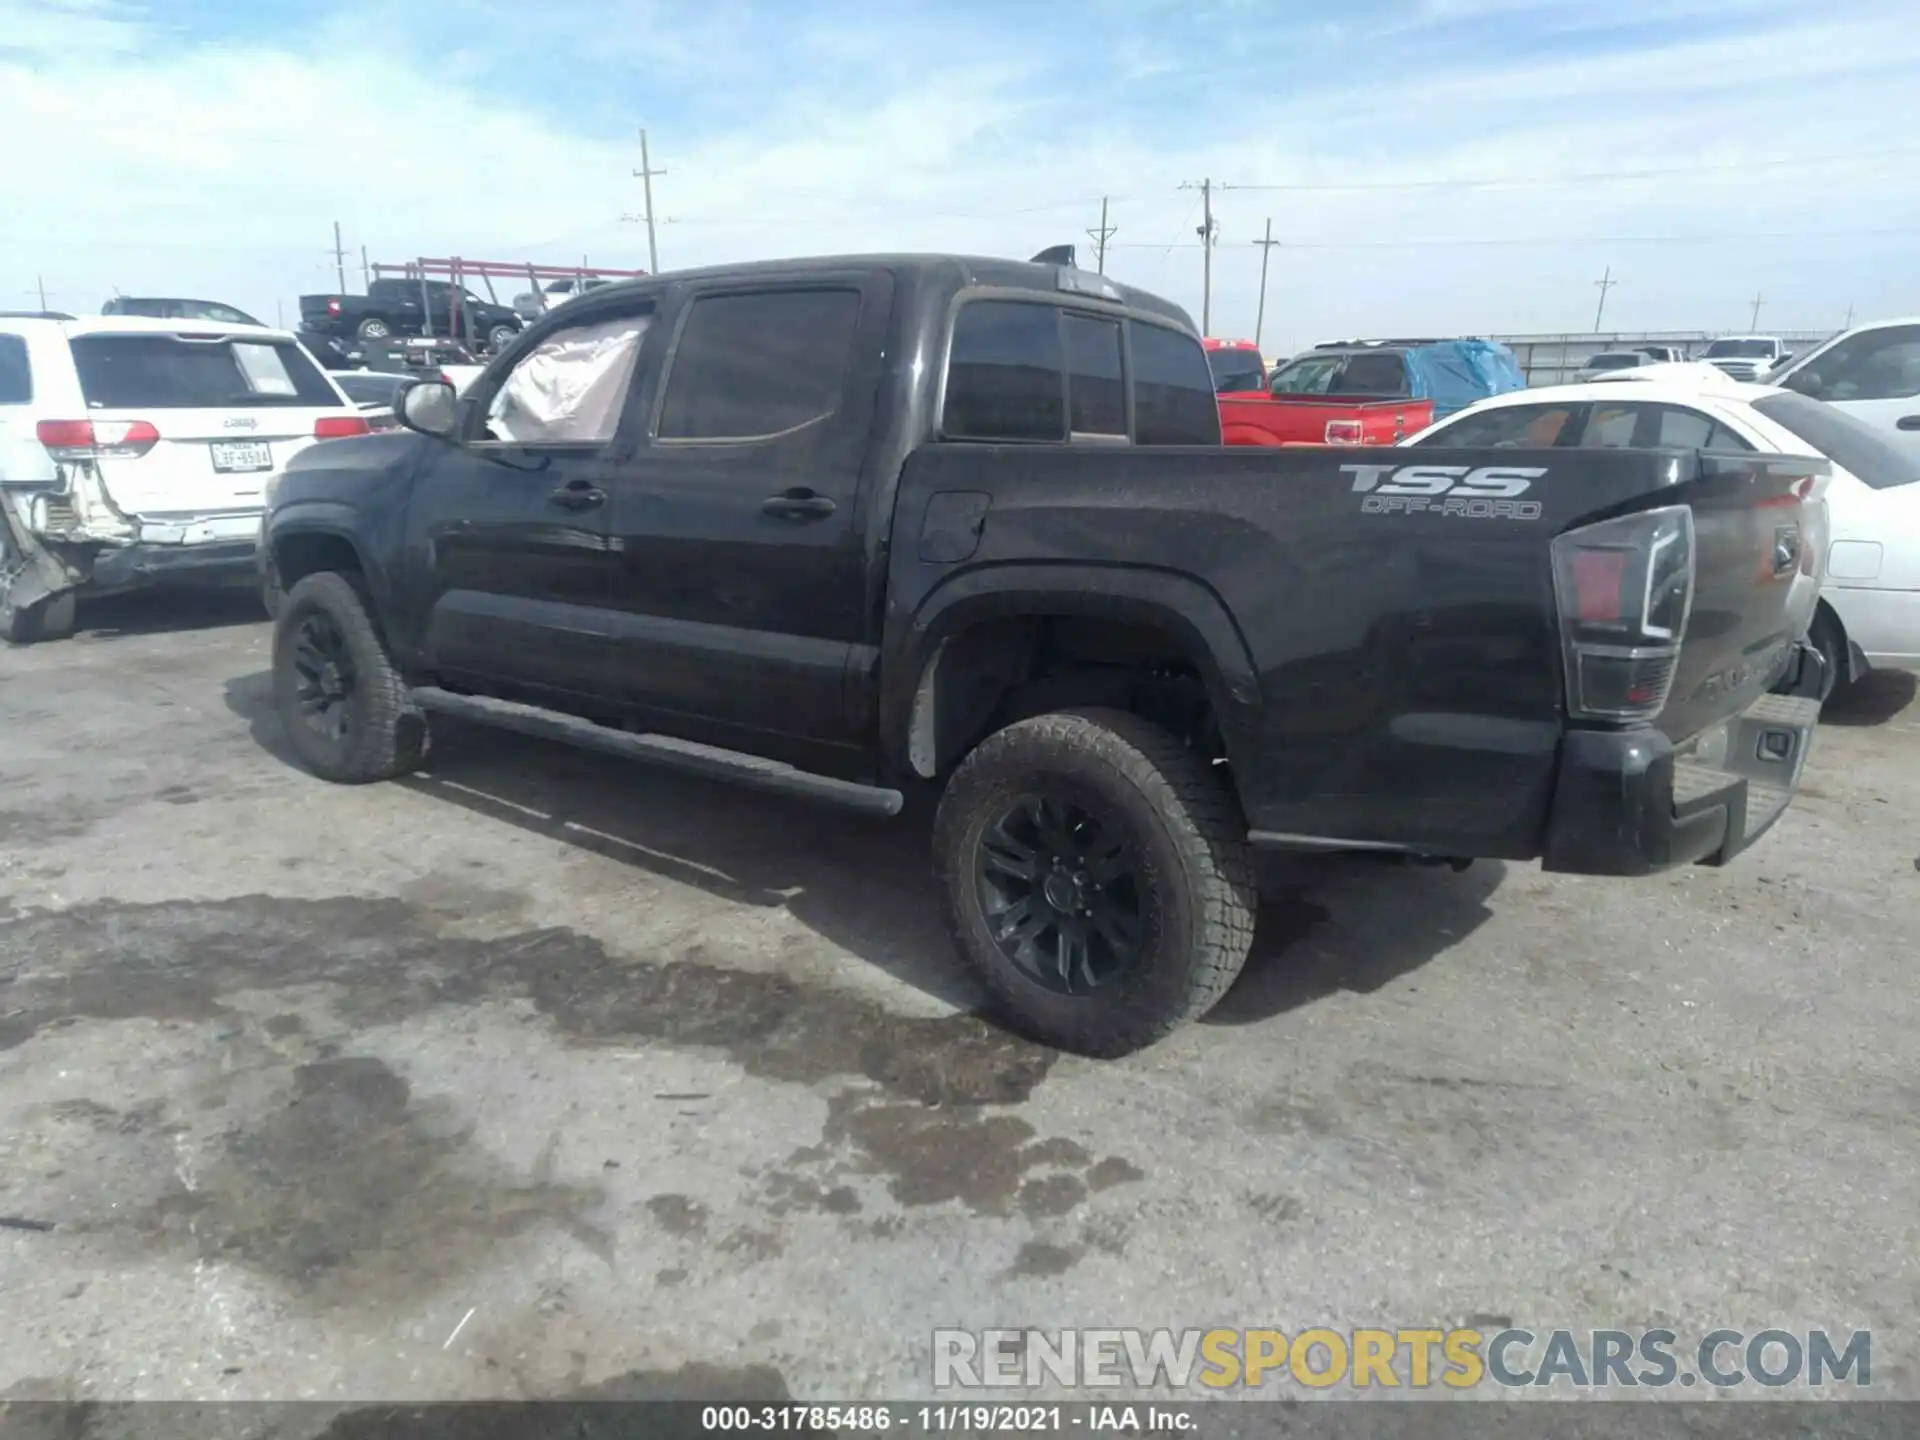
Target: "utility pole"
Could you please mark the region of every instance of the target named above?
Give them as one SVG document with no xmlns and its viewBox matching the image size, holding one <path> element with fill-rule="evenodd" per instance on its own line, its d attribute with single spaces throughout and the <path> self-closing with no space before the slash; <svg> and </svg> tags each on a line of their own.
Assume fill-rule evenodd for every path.
<svg viewBox="0 0 1920 1440">
<path fill-rule="evenodd" d="M 665 169 L 655 170 L 650 165 L 647 131 L 643 127 L 639 133 L 642 163 L 641 168 L 633 172 L 634 176 L 642 179 L 649 249 L 650 273 L 658 273 L 657 246 L 653 203 L 651 191 L 651 178 L 667 173 Z"/>
<path fill-rule="evenodd" d="M 40 304 L 40 308 L 44 313 L 48 308 L 43 276 L 36 275 L 36 280 L 39 296 Z"/>
<path fill-rule="evenodd" d="M 1600 280 L 1594 282 L 1600 290 L 1600 298 L 1596 313 L 1594 328 L 1596 334 L 1600 333 L 1605 304 L 1610 290 L 1620 282 L 1612 281 L 1609 264 Z"/>
<path fill-rule="evenodd" d="M 333 225 L 334 241 L 333 253 L 335 258 L 339 293 L 345 293 L 346 287 L 344 268 L 345 254 L 342 242 L 340 223 L 336 220 Z"/>
<path fill-rule="evenodd" d="M 1103 196 L 1099 229 L 1091 229 L 1086 232 L 1096 243 L 1097 272 L 1103 275 L 1108 242 L 1117 231 L 1117 227 L 1108 224 L 1108 197 Z"/>
<path fill-rule="evenodd" d="M 363 278 L 363 291 L 370 286 L 370 267 L 367 249 L 364 244 L 361 248 L 361 263 Z"/>
<path fill-rule="evenodd" d="M 1211 207 L 1212 181 L 1208 178 L 1196 183 L 1182 184 L 1181 189 L 1198 189 L 1202 194 L 1203 221 L 1197 232 L 1201 238 L 1203 253 L 1203 308 L 1202 335 L 1211 334 L 1210 313 L 1211 289 L 1211 252 L 1215 242 L 1216 228 Z"/>
<path fill-rule="evenodd" d="M 1757 329 L 1758 315 L 1763 304 L 1763 296 L 1757 292 L 1752 302 L 1752 309 L 1749 330 Z"/>
<path fill-rule="evenodd" d="M 1260 350 L 1264 320 L 1264 306 L 1267 287 L 1268 265 L 1272 248 L 1281 243 L 1273 239 L 1271 233 L 1271 217 L 1265 221 L 1265 237 L 1252 243 L 1262 248 L 1262 257 L 1256 325 L 1254 340 L 1256 348 Z"/>
<path fill-rule="evenodd" d="M 1850 304 L 1848 308 L 1846 318 L 1842 329 L 1851 329 L 1853 319 L 1855 312 L 1855 307 Z"/>
</svg>

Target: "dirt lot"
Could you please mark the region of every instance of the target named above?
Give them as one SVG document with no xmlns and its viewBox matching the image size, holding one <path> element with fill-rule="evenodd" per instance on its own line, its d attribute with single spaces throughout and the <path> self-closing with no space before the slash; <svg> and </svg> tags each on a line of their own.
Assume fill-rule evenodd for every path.
<svg viewBox="0 0 1920 1440">
<path fill-rule="evenodd" d="M 267 696 L 267 629 L 246 603 L 138 600 L 94 609 L 76 641 L 0 655 L 0 1217 L 0 1392 L 26 1397 L 543 1396 L 636 1374 L 839 1398 L 926 1394 L 934 1325 L 1480 1325 L 1873 1328 L 1875 1391 L 1920 1398 L 1920 1093 L 1914 936 L 1920 933 L 1920 708 L 1905 677 L 1881 677 L 1825 724 L 1796 810 L 1740 864 L 1637 883 L 1589 881 L 1485 862 L 1462 874 L 1336 860 L 1278 874 L 1250 970 L 1211 1020 L 1124 1064 L 1085 1063 L 1022 1043 L 969 1013 L 978 998 L 943 940 L 927 875 L 925 835 L 503 737 L 464 733 L 416 780 L 354 791 L 319 784 L 289 764 Z"/>
</svg>

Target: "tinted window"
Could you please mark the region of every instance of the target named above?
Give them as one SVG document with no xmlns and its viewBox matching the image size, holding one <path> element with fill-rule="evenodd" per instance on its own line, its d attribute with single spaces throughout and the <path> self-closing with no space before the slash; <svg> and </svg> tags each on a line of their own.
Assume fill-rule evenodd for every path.
<svg viewBox="0 0 1920 1440">
<path fill-rule="evenodd" d="M 1658 426 L 1654 443 L 1660 446 L 1699 449 L 1750 451 L 1753 447 L 1739 436 L 1701 412 L 1675 406 L 1664 406 L 1659 409 Z"/>
<path fill-rule="evenodd" d="M 1578 443 L 1581 448 L 1632 448 L 1640 415 L 1640 406 L 1627 404 L 1611 405 L 1602 404 L 1593 406 Z"/>
<path fill-rule="evenodd" d="M 1856 401 L 1910 398 L 1920 394 L 1920 326 L 1897 326 L 1855 335 L 1839 341 L 1784 381 L 1789 388 L 1818 401 Z"/>
<path fill-rule="evenodd" d="M 859 293 L 845 288 L 705 296 L 696 300 L 681 333 L 671 362 L 659 428 L 661 439 L 725 440 L 775 437 L 830 417 L 840 406 L 860 309 Z"/>
<path fill-rule="evenodd" d="M 359 404 L 392 404 L 399 388 L 414 377 L 403 374 L 337 374 L 334 378 L 348 398 Z"/>
<path fill-rule="evenodd" d="M 1879 432 L 1842 411 L 1797 393 L 1773 394 L 1754 402 L 1753 409 L 1775 422 L 1869 486 L 1878 489 L 1907 484 L 1920 477 L 1920 463 L 1881 436 Z"/>
<path fill-rule="evenodd" d="M 1130 324 L 1136 413 L 1135 441 L 1144 445 L 1216 445 L 1220 443 L 1219 411 L 1210 370 L 1201 343 L 1190 335 L 1161 326 L 1135 322 Z"/>
<path fill-rule="evenodd" d="M 1711 342 L 1704 353 L 1706 358 L 1771 358 L 1777 351 L 1772 342 L 1761 339 L 1732 339 Z"/>
<path fill-rule="evenodd" d="M 164 335 L 103 335 L 74 337 L 70 347 L 87 404 L 94 409 L 216 408 L 291 405 L 338 408 L 341 402 L 306 352 L 293 341 L 187 341 Z"/>
<path fill-rule="evenodd" d="M 23 404 L 32 400 L 31 372 L 27 348 L 24 339 L 14 335 L 0 335 L 0 404 Z"/>
<path fill-rule="evenodd" d="M 1000 440 L 1061 440 L 1067 431 L 1060 315 L 1055 306 L 1028 302 L 976 301 L 964 304 L 956 315 L 942 422 L 943 433 L 953 437 Z"/>
<path fill-rule="evenodd" d="M 1344 356 L 1317 356 L 1291 362 L 1274 375 L 1269 392 L 1276 395 L 1322 395 L 1328 393 L 1344 362 Z"/>
<path fill-rule="evenodd" d="M 1068 373 L 1070 431 L 1076 435 L 1126 436 L 1127 432 L 1125 396 L 1121 364 L 1121 328 L 1118 321 L 1067 314 L 1063 319 Z"/>
<path fill-rule="evenodd" d="M 1394 352 L 1357 354 L 1349 356 L 1333 393 L 1344 395 L 1396 398 L 1407 394 L 1404 364 L 1401 356 Z"/>
<path fill-rule="evenodd" d="M 1568 405 L 1515 405 L 1498 407 L 1464 415 L 1453 423 L 1428 435 L 1418 443 L 1424 445 L 1480 448 L 1550 448 L 1558 443 L 1575 407 Z"/>
<path fill-rule="evenodd" d="M 1637 368 L 1646 363 L 1646 357 L 1634 354 L 1602 353 L 1590 358 L 1585 368 L 1597 371 Z"/>
<path fill-rule="evenodd" d="M 1254 352 L 1242 349 L 1214 349 L 1206 352 L 1208 362 L 1214 377 L 1216 392 L 1223 394 L 1234 394 L 1259 392 L 1266 386 L 1262 359 Z"/>
</svg>

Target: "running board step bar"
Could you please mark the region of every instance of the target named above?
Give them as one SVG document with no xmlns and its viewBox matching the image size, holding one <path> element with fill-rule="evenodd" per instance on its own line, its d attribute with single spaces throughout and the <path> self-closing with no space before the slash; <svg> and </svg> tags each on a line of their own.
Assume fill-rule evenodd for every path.
<svg viewBox="0 0 1920 1440">
<path fill-rule="evenodd" d="M 459 694 L 436 687 L 415 687 L 409 697 L 422 710 L 449 715 L 619 757 L 646 762 L 790 796 L 825 802 L 879 816 L 898 816 L 904 804 L 902 792 L 814 774 L 783 763 L 664 735 L 632 733 L 545 708 L 492 698 Z"/>
</svg>

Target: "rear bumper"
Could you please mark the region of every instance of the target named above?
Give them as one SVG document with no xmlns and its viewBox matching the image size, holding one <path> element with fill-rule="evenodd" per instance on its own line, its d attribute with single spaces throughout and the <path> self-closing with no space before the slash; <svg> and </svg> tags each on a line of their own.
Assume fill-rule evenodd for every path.
<svg viewBox="0 0 1920 1440">
<path fill-rule="evenodd" d="M 1817 652 L 1801 644 L 1789 669 L 1788 693 L 1764 695 L 1744 712 L 1677 747 L 1657 730 L 1573 731 L 1565 736 L 1542 858 L 1547 871 L 1639 877 L 1687 863 L 1725 864 L 1757 840 L 1784 813 L 1797 790 L 1818 717 L 1823 663 Z"/>
<path fill-rule="evenodd" d="M 129 589 L 173 578 L 219 580 L 249 576 L 257 572 L 257 540 L 250 538 L 191 545 L 178 545 L 138 543 L 102 552 L 95 558 L 86 588 L 91 592 Z"/>
</svg>

